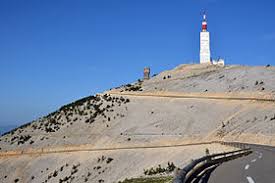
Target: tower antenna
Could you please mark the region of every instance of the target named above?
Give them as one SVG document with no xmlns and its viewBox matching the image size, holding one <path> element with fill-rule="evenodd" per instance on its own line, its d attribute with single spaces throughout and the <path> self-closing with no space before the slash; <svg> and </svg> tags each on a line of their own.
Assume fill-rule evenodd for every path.
<svg viewBox="0 0 275 183">
<path fill-rule="evenodd" d="M 201 14 L 203 16 L 203 20 L 206 20 L 206 16 L 207 12 L 206 10 L 203 10 Z"/>
</svg>

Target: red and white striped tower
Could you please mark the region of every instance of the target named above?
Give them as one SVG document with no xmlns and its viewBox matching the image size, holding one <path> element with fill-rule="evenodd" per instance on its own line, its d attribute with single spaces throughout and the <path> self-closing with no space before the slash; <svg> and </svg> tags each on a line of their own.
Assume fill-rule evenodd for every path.
<svg viewBox="0 0 275 183">
<path fill-rule="evenodd" d="M 208 31 L 207 30 L 207 22 L 206 15 L 205 13 L 203 14 L 202 29 L 200 33 L 200 63 L 211 63 L 210 52 L 210 35 Z"/>
<path fill-rule="evenodd" d="M 202 30 L 203 32 L 207 31 L 207 25 L 206 14 L 204 14 L 203 17 L 202 26 Z"/>
</svg>

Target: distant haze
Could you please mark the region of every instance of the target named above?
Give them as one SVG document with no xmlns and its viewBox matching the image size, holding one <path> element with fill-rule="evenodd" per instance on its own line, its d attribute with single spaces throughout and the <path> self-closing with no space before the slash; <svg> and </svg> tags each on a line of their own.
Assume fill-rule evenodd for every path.
<svg viewBox="0 0 275 183">
<path fill-rule="evenodd" d="M 1 135 L 17 127 L 17 125 L 3 125 L 5 126 L 0 126 L 0 135 Z"/>
</svg>

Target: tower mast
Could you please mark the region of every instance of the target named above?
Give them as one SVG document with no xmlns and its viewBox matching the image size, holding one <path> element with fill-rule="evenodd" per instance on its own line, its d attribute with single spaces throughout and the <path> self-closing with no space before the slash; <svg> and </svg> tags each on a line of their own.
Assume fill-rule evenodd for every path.
<svg viewBox="0 0 275 183">
<path fill-rule="evenodd" d="M 203 15 L 202 25 L 202 29 L 200 33 L 200 63 L 211 63 L 210 50 L 210 34 L 207 30 L 207 17 L 205 11 Z"/>
</svg>

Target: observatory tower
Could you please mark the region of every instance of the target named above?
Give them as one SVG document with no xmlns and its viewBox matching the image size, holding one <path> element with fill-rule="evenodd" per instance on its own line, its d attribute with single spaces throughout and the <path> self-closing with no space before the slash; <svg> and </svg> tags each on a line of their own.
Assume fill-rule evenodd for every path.
<svg viewBox="0 0 275 183">
<path fill-rule="evenodd" d="M 206 15 L 205 13 L 203 14 L 202 29 L 200 33 L 200 63 L 207 63 L 211 64 L 210 49 L 210 35 L 208 31 L 207 30 L 207 22 Z"/>
</svg>

